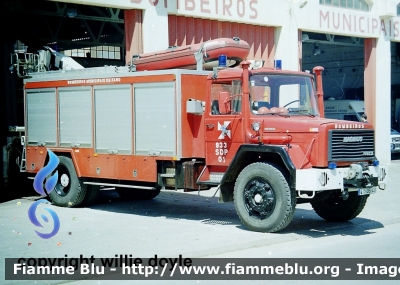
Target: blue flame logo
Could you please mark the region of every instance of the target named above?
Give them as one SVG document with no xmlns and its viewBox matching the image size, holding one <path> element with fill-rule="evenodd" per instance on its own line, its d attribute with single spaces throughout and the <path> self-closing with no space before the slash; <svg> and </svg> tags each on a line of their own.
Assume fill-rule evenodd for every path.
<svg viewBox="0 0 400 285">
<path fill-rule="evenodd" d="M 58 233 L 60 227 L 60 223 L 59 219 L 57 215 L 53 210 L 49 208 L 45 208 L 47 211 L 51 216 L 54 222 L 54 227 L 53 229 L 49 234 L 41 233 L 35 230 L 36 234 L 40 237 L 44 239 L 47 239 L 52 237 Z M 43 226 L 39 221 L 36 216 L 36 210 L 39 204 L 44 203 L 48 203 L 48 201 L 43 199 L 41 199 L 32 204 L 28 211 L 28 215 L 30 220 L 35 226 L 43 228 Z M 48 218 L 43 214 L 42 213 L 41 218 L 46 222 L 48 222 Z"/>
<path fill-rule="evenodd" d="M 33 185 L 36 192 L 43 196 L 47 196 L 54 188 L 57 182 L 58 178 L 58 171 L 55 172 L 53 176 L 49 177 L 46 181 L 45 186 L 46 190 L 43 189 L 43 185 L 46 178 L 49 175 L 56 169 L 59 163 L 59 158 L 50 150 L 48 150 L 49 157 L 49 161 L 47 165 L 40 170 L 35 177 Z"/>
<path fill-rule="evenodd" d="M 49 155 L 49 160 L 48 164 L 39 171 L 35 177 L 33 185 L 36 192 L 43 196 L 47 196 L 54 188 L 57 182 L 58 178 L 58 170 L 52 176 L 48 177 L 57 167 L 59 163 L 59 159 L 51 150 L 47 150 Z M 52 218 L 54 222 L 54 227 L 52 231 L 47 234 L 39 232 L 35 230 L 36 234 L 43 239 L 47 239 L 52 237 L 58 233 L 60 227 L 60 223 L 59 219 L 57 215 L 53 210 L 49 208 L 45 208 Z M 45 200 L 41 199 L 32 204 L 28 211 L 28 215 L 30 220 L 35 226 L 43 228 L 43 226 L 40 222 L 36 216 L 36 211 L 39 204 L 44 203 L 49 203 Z M 43 214 L 41 216 L 42 220 L 47 223 L 49 221 L 47 217 Z"/>
</svg>

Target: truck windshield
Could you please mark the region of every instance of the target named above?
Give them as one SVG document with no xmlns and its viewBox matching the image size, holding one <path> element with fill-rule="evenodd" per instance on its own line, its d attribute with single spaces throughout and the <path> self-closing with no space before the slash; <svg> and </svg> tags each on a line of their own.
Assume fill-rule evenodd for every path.
<svg viewBox="0 0 400 285">
<path fill-rule="evenodd" d="M 263 74 L 257 74 L 250 77 L 250 95 L 251 109 L 253 114 L 262 115 L 271 115 L 275 114 L 282 115 L 298 115 L 319 116 L 318 108 L 311 78 L 307 76 L 290 75 L 286 74 L 279 75 Z"/>
</svg>

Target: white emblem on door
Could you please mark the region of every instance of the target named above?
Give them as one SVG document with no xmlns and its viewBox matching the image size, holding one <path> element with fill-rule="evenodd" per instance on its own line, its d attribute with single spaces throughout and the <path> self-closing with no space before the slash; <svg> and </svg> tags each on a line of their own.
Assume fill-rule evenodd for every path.
<svg viewBox="0 0 400 285">
<path fill-rule="evenodd" d="M 219 137 L 217 138 L 220 139 L 224 139 L 226 135 L 227 136 L 230 138 L 231 138 L 231 132 L 232 131 L 228 130 L 228 126 L 230 125 L 230 121 L 225 121 L 223 125 L 221 125 L 218 121 L 218 130 L 222 132 L 221 133 Z"/>
</svg>

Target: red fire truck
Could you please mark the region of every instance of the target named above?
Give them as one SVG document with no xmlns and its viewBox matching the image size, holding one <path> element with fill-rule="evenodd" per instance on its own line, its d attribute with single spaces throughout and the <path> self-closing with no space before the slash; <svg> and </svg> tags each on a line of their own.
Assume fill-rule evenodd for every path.
<svg viewBox="0 0 400 285">
<path fill-rule="evenodd" d="M 251 230 L 265 232 L 277 232 L 291 223 L 297 203 L 310 203 L 317 214 L 328 221 L 346 221 L 354 218 L 362 211 L 369 195 L 385 188 L 387 168 L 380 166 L 375 154 L 373 126 L 367 123 L 343 121 L 324 118 L 322 82 L 322 67 L 313 68 L 314 74 L 267 68 L 253 68 L 244 58 L 239 67 L 214 67 L 212 71 L 185 69 L 172 69 L 156 70 L 157 63 L 140 72 L 135 70 L 135 61 L 143 57 L 135 57 L 130 66 L 117 67 L 111 66 L 86 69 L 32 72 L 24 82 L 25 102 L 25 121 L 24 154 L 25 172 L 34 175 L 47 164 L 49 149 L 59 157 L 58 181 L 50 196 L 55 206 L 72 207 L 90 203 L 96 196 L 101 186 L 113 186 L 122 198 L 139 199 L 153 199 L 164 189 L 203 190 L 219 186 L 221 202 L 234 201 L 237 213 L 243 223 Z M 212 65 L 212 58 L 200 46 L 194 65 L 205 63 Z"/>
</svg>

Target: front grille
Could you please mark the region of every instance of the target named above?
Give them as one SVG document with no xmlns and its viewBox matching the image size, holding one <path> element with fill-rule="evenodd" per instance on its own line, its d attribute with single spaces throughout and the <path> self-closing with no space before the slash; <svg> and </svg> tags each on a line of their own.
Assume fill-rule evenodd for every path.
<svg viewBox="0 0 400 285">
<path fill-rule="evenodd" d="M 328 161 L 358 161 L 375 158 L 374 145 L 374 130 L 329 130 L 328 155 Z"/>
</svg>

